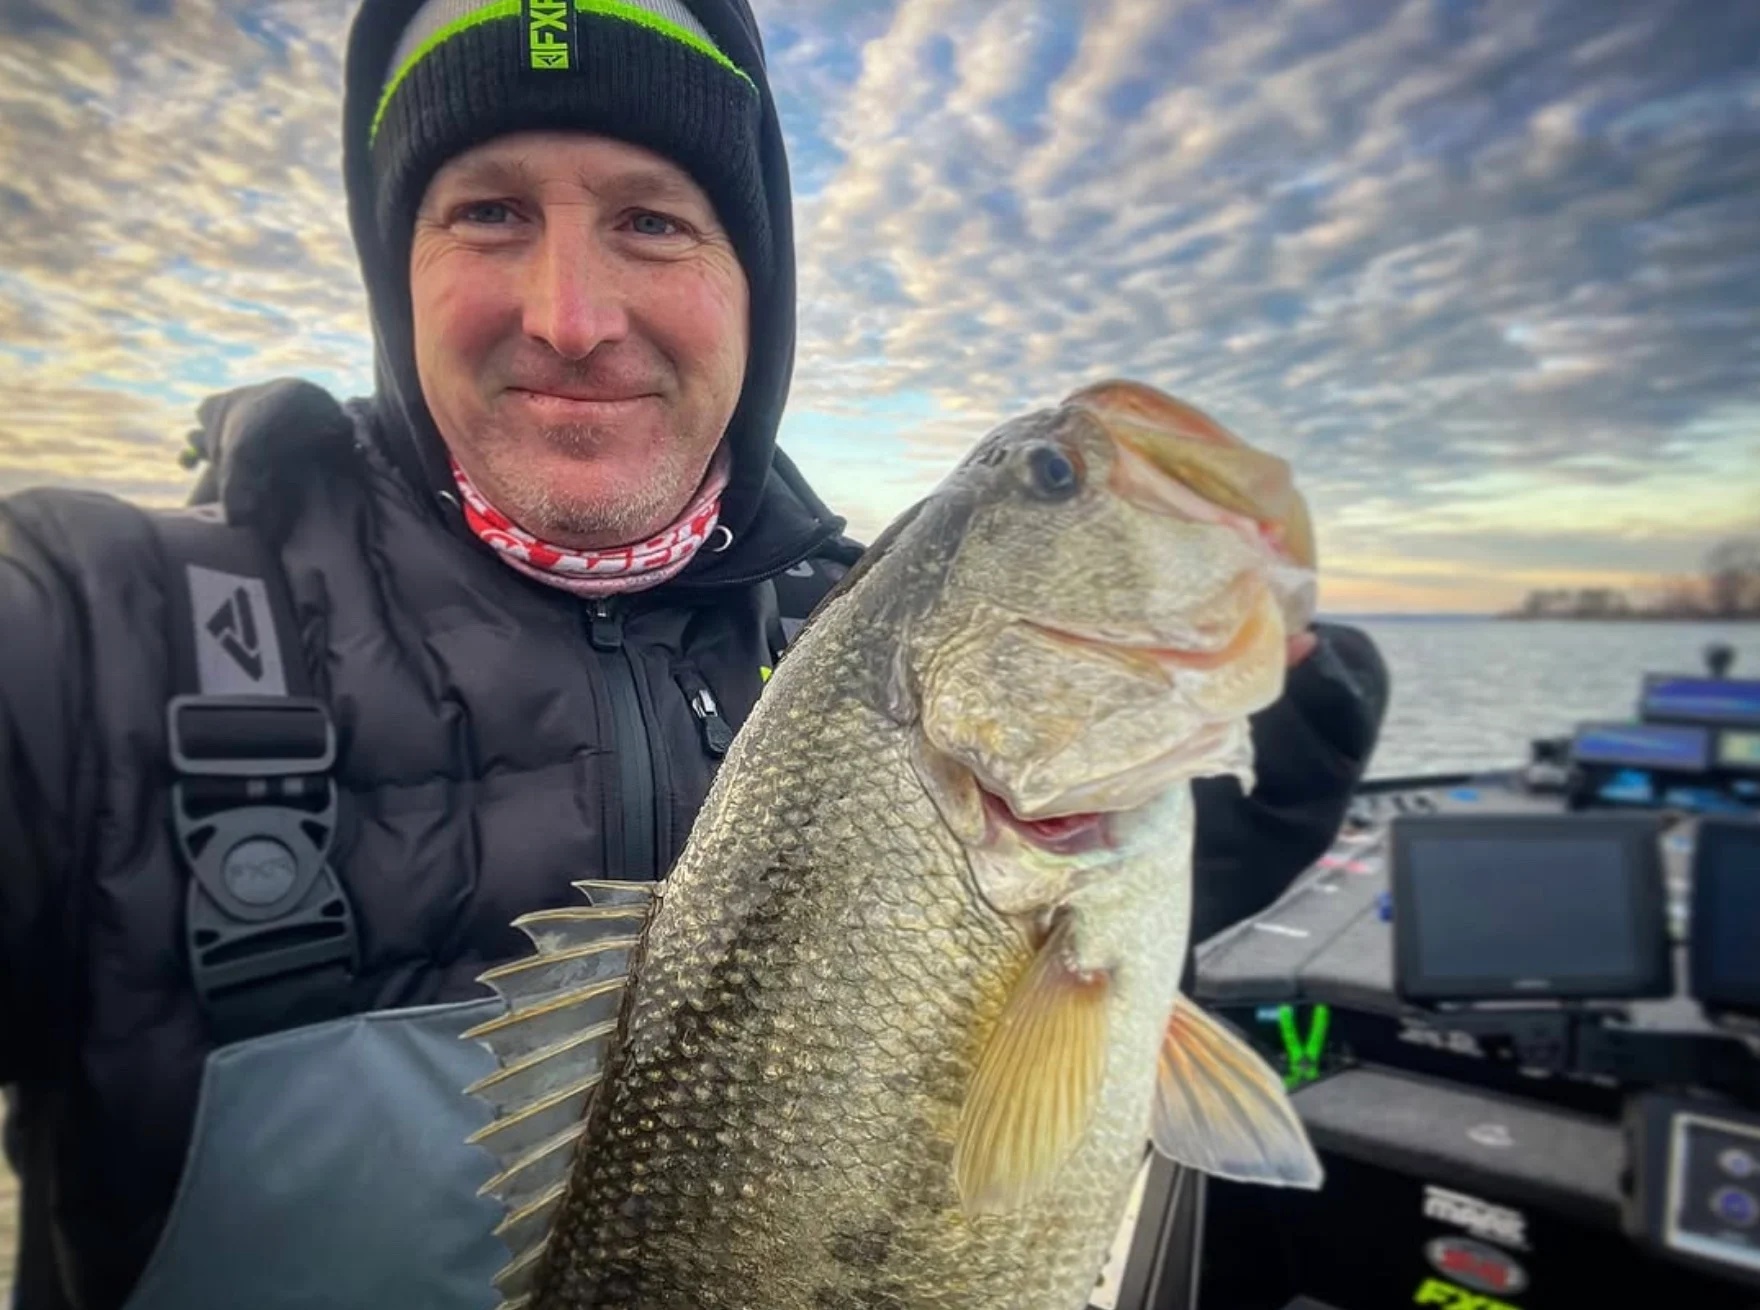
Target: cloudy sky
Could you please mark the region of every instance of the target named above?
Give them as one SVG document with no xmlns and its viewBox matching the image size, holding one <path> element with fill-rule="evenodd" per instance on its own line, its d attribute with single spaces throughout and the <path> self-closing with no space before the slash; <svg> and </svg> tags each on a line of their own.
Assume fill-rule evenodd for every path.
<svg viewBox="0 0 1760 1310">
<path fill-rule="evenodd" d="M 1691 571 L 1721 536 L 1760 530 L 1760 60 L 1760 4 L 1640 0 L 756 0 L 792 156 L 801 267 L 801 343 L 784 443 L 864 536 L 925 491 L 990 424 L 1106 374 L 1130 374 L 1174 391 L 1293 463 L 1319 523 L 1327 610 L 1483 610 L 1514 602 L 1531 586 L 1643 585 Z M 350 0 L 0 0 L 0 494 L 42 482 L 105 489 L 147 502 L 177 502 L 190 480 L 174 460 L 201 396 L 290 373 L 354 395 L 369 386 L 368 327 L 339 184 L 340 62 Z"/>
</svg>

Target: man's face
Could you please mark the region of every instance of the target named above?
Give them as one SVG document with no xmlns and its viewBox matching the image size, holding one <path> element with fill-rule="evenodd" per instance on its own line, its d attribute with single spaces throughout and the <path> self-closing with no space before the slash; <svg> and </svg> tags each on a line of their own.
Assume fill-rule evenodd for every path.
<svg viewBox="0 0 1760 1310">
<path fill-rule="evenodd" d="M 416 218 L 410 266 L 416 362 L 426 402 L 450 451 L 489 502 L 541 539 L 572 547 L 603 547 L 636 542 L 669 525 L 697 489 L 739 398 L 748 351 L 748 284 L 708 197 L 680 167 L 649 151 L 618 141 L 573 133 L 537 132 L 498 138 L 451 160 L 431 180 Z"/>
</svg>

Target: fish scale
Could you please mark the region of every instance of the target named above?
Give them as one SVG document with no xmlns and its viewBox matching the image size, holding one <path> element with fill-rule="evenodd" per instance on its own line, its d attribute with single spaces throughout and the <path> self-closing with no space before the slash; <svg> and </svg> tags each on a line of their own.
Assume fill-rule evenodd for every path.
<svg viewBox="0 0 1760 1310">
<path fill-rule="evenodd" d="M 969 1030 L 1005 987 L 987 979 L 1019 960 L 1019 940 L 975 911 L 959 884 L 963 857 L 925 797 L 902 785 L 877 795 L 890 821 L 874 835 L 846 826 L 839 806 L 814 814 L 794 797 L 863 793 L 873 777 L 908 777 L 902 740 L 885 747 L 864 710 L 837 702 L 837 680 L 814 677 L 804 661 L 773 683 L 741 740 L 756 740 L 768 718 L 782 717 L 801 744 L 797 767 L 742 778 L 735 757 L 721 776 L 734 781 L 710 798 L 692 845 L 713 859 L 684 859 L 668 881 L 665 911 L 647 948 L 652 966 L 630 1016 L 623 1079 L 590 1132 L 612 1144 L 580 1164 L 579 1196 L 557 1216 L 557 1305 L 852 1305 L 862 1287 L 896 1281 L 867 1259 L 852 1270 L 840 1256 L 874 1249 L 878 1231 L 912 1283 L 939 1282 L 952 1304 L 969 1302 L 969 1269 L 955 1282 L 930 1267 L 914 1234 L 956 1203 L 946 1162 L 972 1055 L 947 1051 L 946 1033 Z M 643 1118 L 665 1105 L 678 1111 L 707 1149 L 641 1150 Z M 713 1198 L 738 1197 L 738 1227 L 725 1247 L 716 1241 Z M 643 1164 L 641 1223 L 618 1245 L 636 1165 Z M 669 1180 L 701 1173 L 717 1183 L 710 1198 L 682 1196 Z M 914 1139 L 933 1129 L 944 1150 L 920 1152 Z M 844 664 L 843 652 L 827 642 L 812 658 Z M 699 1253 L 720 1250 L 710 1270 Z"/>
<path fill-rule="evenodd" d="M 1093 1286 L 1147 1146 L 1225 1176 L 1312 1187 L 1319 1171 L 1274 1073 L 1178 994 L 1190 909 L 1191 775 L 1251 769 L 1245 714 L 1278 690 L 1284 597 L 1235 585 L 1243 570 L 1273 572 L 1266 533 L 1237 530 L 1245 493 L 1231 496 L 1229 522 L 1193 522 L 1129 461 L 1101 410 L 1069 406 L 995 432 L 945 490 L 884 537 L 800 636 L 732 744 L 678 863 L 659 887 L 580 883 L 589 903 L 517 920 L 539 953 L 486 974 L 513 1012 L 466 1035 L 492 1045 L 504 1069 L 473 1087 L 497 1112 L 476 1138 L 496 1156 L 511 1262 L 497 1283 L 518 1310 L 702 1307 L 706 1310 L 1080 1310 Z M 1046 851 L 986 815 L 979 783 L 1030 822 L 1036 796 L 1106 800 L 1106 844 Z M 1064 526 L 1023 483 L 1051 447 L 1092 481 Z M 1227 648 L 1221 670 L 1099 649 L 1135 627 L 1153 652 L 1194 631 Z M 1208 468 L 1209 448 L 1275 491 L 1278 472 L 1207 436 L 1178 460 Z M 1155 549 L 1190 567 L 1171 580 L 1135 558 Z M 1058 618 L 1079 641 L 1021 624 Z M 628 959 L 627 981 L 607 986 L 607 963 Z M 1061 716 L 1033 711 L 1048 693 L 1066 700 Z"/>
</svg>

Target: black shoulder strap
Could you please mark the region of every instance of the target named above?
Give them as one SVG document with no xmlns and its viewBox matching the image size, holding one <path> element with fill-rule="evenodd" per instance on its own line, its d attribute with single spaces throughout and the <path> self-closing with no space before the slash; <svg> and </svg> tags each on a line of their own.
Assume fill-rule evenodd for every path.
<svg viewBox="0 0 1760 1310">
<path fill-rule="evenodd" d="M 778 660 L 793 641 L 818 603 L 848 571 L 848 566 L 838 560 L 814 556 L 765 581 L 760 599 L 773 662 Z"/>
<path fill-rule="evenodd" d="M 335 735 L 327 706 L 313 692 L 286 583 L 278 562 L 255 532 L 225 521 L 220 505 L 208 504 L 151 516 L 168 562 L 169 639 L 176 690 L 167 707 L 167 742 L 174 777 L 170 809 L 174 838 L 189 875 L 185 929 L 192 978 L 214 1037 L 221 1044 L 346 1013 L 360 954 L 352 909 L 327 859 L 336 822 Z"/>
</svg>

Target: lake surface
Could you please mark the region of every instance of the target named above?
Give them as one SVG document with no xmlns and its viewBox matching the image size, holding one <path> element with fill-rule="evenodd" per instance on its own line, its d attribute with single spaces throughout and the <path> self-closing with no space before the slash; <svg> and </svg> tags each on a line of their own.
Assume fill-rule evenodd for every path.
<svg viewBox="0 0 1760 1310">
<path fill-rule="evenodd" d="M 1514 766 L 1526 761 L 1531 738 L 1569 734 L 1579 721 L 1634 717 L 1642 677 L 1646 672 L 1703 673 L 1703 649 L 1713 642 L 1725 642 L 1737 652 L 1730 676 L 1760 678 L 1760 623 L 1508 621 L 1479 618 L 1338 617 L 1336 621 L 1360 628 L 1374 639 L 1389 667 L 1393 693 L 1369 776 Z"/>
<path fill-rule="evenodd" d="M 1474 618 L 1337 617 L 1373 637 L 1389 667 L 1393 694 L 1369 776 L 1506 767 L 1524 762 L 1531 738 L 1569 734 L 1580 720 L 1632 716 L 1644 672 L 1700 673 L 1703 669 L 1702 651 L 1713 641 L 1725 642 L 1737 652 L 1731 675 L 1760 677 L 1760 623 L 1514 622 Z M 14 1220 L 10 1180 L 0 1164 L 0 1304 L 10 1281 Z"/>
</svg>

